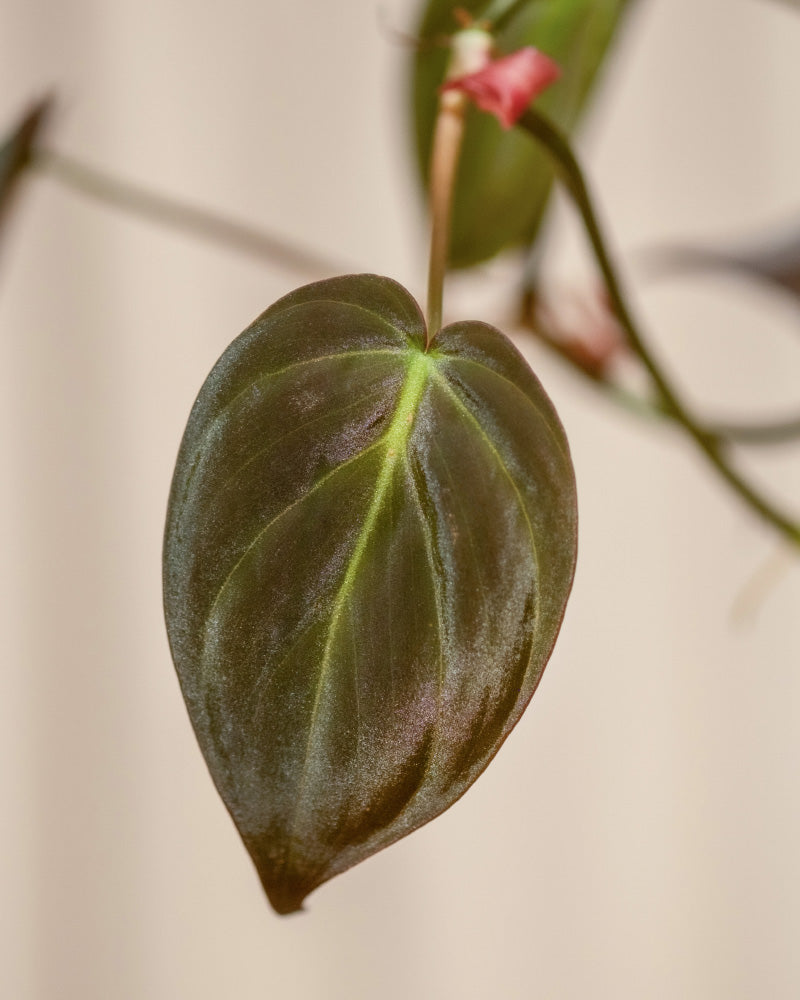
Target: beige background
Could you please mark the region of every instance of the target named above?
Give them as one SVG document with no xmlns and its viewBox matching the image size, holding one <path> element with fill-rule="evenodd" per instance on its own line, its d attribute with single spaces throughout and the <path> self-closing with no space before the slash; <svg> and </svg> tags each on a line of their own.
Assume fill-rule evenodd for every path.
<svg viewBox="0 0 800 1000">
<path fill-rule="evenodd" d="M 302 278 L 109 212 L 41 178 L 29 186 L 4 246 L 0 284 L 0 788 L 0 993 L 16 1000 L 155 1000 L 556 998 L 787 1000 L 800 996 L 800 625 L 800 568 L 795 560 L 772 582 L 755 613 L 735 618 L 736 599 L 777 551 L 776 539 L 729 498 L 685 442 L 618 414 L 546 357 L 530 356 L 561 410 L 573 446 L 581 495 L 582 533 L 578 575 L 562 638 L 532 708 L 488 772 L 448 815 L 311 896 L 306 915 L 282 920 L 272 914 L 195 746 L 170 663 L 160 610 L 160 540 L 172 463 L 193 396 L 216 357 L 241 327 Z M 0 0 L 0 121 L 8 122 L 31 96 L 52 85 L 62 100 L 53 142 L 103 167 L 285 233 L 359 267 L 394 275 L 420 294 L 425 266 L 422 223 L 403 132 L 403 54 L 378 28 L 379 5 L 398 27 L 411 26 L 408 1 Z M 643 0 L 582 140 L 617 245 L 628 252 L 664 235 L 726 237 L 795 213 L 800 199 L 800 16 L 770 0 Z M 645 287 L 638 297 L 655 343 L 692 398 L 727 413 L 771 413 L 800 404 L 797 313 L 763 293 L 717 281 Z M 800 495 L 798 457 L 771 452 L 750 466 L 789 500 Z M 448 312 L 492 316 L 493 295 L 454 290 Z M 576 279 L 580 242 L 572 230 L 560 240 L 560 273 Z"/>
</svg>

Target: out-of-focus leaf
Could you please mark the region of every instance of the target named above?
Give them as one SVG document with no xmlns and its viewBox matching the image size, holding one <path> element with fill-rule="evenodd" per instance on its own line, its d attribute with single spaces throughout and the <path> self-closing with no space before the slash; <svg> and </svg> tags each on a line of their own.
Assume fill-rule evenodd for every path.
<svg viewBox="0 0 800 1000">
<path fill-rule="evenodd" d="M 547 157 L 516 130 L 504 131 L 496 121 L 484 114 L 469 115 L 454 198 L 450 265 L 457 268 L 468 267 L 488 259 L 504 248 L 533 241 L 540 225 L 552 186 L 553 172 Z M 500 50 L 509 52 L 529 44 L 539 48 L 561 65 L 562 78 L 536 102 L 565 130 L 570 131 L 577 122 L 622 15 L 634 0 L 531 0 L 502 27 L 497 39 Z M 416 55 L 413 78 L 413 102 L 417 160 L 421 177 L 426 187 L 439 88 L 445 75 L 448 54 L 445 47 L 423 43 Z M 417 35 L 427 41 L 451 34 L 457 26 L 453 13 L 457 7 L 476 14 L 486 5 L 484 0 L 432 0 L 424 6 Z"/>
<path fill-rule="evenodd" d="M 744 241 L 741 245 L 710 247 L 688 245 L 657 247 L 648 252 L 644 258 L 649 270 L 654 275 L 700 274 L 720 272 L 743 275 L 757 281 L 772 285 L 800 300 L 800 219 L 793 226 L 768 234 L 761 238 Z"/>
<path fill-rule="evenodd" d="M 571 584 L 576 548 L 576 510 L 573 472 L 564 433 L 548 398 L 518 352 L 500 332 L 481 322 L 446 326 L 426 354 L 424 321 L 411 295 L 389 279 L 363 274 L 328 280 L 299 289 L 272 306 L 226 350 L 197 396 L 181 446 L 170 497 L 164 549 L 165 608 L 171 648 L 195 731 L 215 781 L 251 855 L 273 906 L 280 913 L 293 912 L 312 889 L 435 817 L 455 801 L 487 766 L 533 695 L 555 640 Z"/>
<path fill-rule="evenodd" d="M 0 228 L 3 224 L 19 180 L 26 168 L 30 165 L 35 144 L 40 135 L 52 105 L 51 98 L 45 98 L 32 106 L 15 126 L 0 146 Z"/>
</svg>

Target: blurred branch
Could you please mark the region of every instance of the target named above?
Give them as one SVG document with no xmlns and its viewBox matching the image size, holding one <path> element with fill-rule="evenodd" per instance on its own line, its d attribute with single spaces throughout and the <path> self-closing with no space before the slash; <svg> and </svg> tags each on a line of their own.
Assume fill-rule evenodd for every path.
<svg viewBox="0 0 800 1000">
<path fill-rule="evenodd" d="M 590 197 L 583 173 L 566 138 L 552 122 L 535 109 L 528 109 L 518 123 L 537 141 L 542 144 L 552 158 L 562 181 L 580 213 L 615 312 L 627 336 L 630 347 L 648 372 L 668 414 L 682 427 L 718 474 L 745 503 L 796 546 L 800 548 L 800 524 L 780 510 L 743 478 L 728 462 L 723 442 L 695 420 L 684 404 L 680 396 L 646 345 L 628 307 Z"/>
<path fill-rule="evenodd" d="M 281 237 L 257 229 L 214 212 L 114 177 L 67 156 L 50 151 L 37 153 L 33 165 L 64 185 L 90 198 L 169 228 L 216 243 L 279 267 L 315 278 L 351 272 L 352 268 L 302 248 Z"/>
<path fill-rule="evenodd" d="M 772 2 L 779 3 L 781 6 L 788 7 L 800 13 L 800 0 L 772 0 Z"/>
<path fill-rule="evenodd" d="M 759 243 L 739 248 L 717 248 L 692 245 L 667 245 L 650 247 L 640 253 L 639 257 L 647 277 L 658 279 L 677 277 L 694 277 L 717 273 L 743 276 L 753 281 L 759 282 L 785 294 L 793 300 L 795 306 L 800 305 L 800 223 L 796 222 L 790 230 L 770 235 Z"/>
<path fill-rule="evenodd" d="M 669 410 L 656 399 L 650 399 L 632 392 L 607 375 L 593 372 L 577 362 L 571 350 L 525 314 L 521 320 L 521 331 L 534 338 L 562 360 L 574 371 L 610 402 L 641 418 L 661 421 L 674 419 Z M 800 416 L 765 421 L 705 421 L 703 425 L 705 433 L 721 442 L 751 447 L 772 447 L 796 444 L 800 438 Z"/>
<path fill-rule="evenodd" d="M 784 420 L 764 423 L 733 423 L 714 425 L 709 425 L 707 430 L 715 436 L 738 444 L 758 446 L 776 446 L 796 443 L 800 435 L 800 416 Z"/>
<path fill-rule="evenodd" d="M 52 109 L 53 99 L 48 96 L 33 104 L 25 113 L 9 135 L 0 146 L 0 225 L 2 225 L 16 191 L 20 178 L 33 161 L 35 145 L 41 134 Z"/>
</svg>

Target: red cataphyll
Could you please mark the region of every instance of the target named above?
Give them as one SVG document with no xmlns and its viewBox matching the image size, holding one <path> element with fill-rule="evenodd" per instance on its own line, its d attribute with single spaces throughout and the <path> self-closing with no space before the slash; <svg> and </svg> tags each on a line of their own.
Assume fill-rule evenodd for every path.
<svg viewBox="0 0 800 1000">
<path fill-rule="evenodd" d="M 530 46 L 521 49 L 509 55 L 489 61 L 477 71 L 451 79 L 442 86 L 442 91 L 459 91 L 472 99 L 481 109 L 494 115 L 505 129 L 511 128 L 536 97 L 559 78 L 561 71 L 557 63 L 539 50 Z"/>
</svg>

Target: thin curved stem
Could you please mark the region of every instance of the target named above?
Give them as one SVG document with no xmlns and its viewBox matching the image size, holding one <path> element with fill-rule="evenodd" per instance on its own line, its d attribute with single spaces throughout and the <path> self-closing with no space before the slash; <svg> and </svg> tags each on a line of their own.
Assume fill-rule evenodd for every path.
<svg viewBox="0 0 800 1000">
<path fill-rule="evenodd" d="M 428 348 L 442 326 L 444 281 L 447 269 L 455 178 L 463 137 L 466 100 L 462 94 L 448 92 L 442 94 L 434 132 L 430 174 L 431 243 L 428 282 L 427 319 L 427 345 Z"/>
<path fill-rule="evenodd" d="M 529 109 L 518 122 L 536 141 L 542 144 L 552 158 L 563 183 L 578 208 L 617 317 L 627 336 L 629 345 L 648 372 L 667 410 L 692 439 L 718 474 L 744 502 L 796 546 L 800 547 L 800 524 L 780 510 L 743 478 L 726 460 L 722 442 L 694 419 L 684 404 L 679 394 L 648 349 L 629 310 L 597 218 L 582 171 L 567 140 L 557 127 L 538 111 Z"/>
<path fill-rule="evenodd" d="M 315 278 L 351 272 L 352 268 L 304 249 L 280 237 L 227 218 L 217 213 L 117 178 L 65 155 L 49 151 L 39 151 L 33 158 L 32 165 L 62 184 L 93 199 L 169 228 L 216 243 L 279 267 Z"/>
<path fill-rule="evenodd" d="M 456 178 L 464 134 L 467 97 L 458 90 L 441 87 L 438 100 L 438 109 L 434 131 L 429 176 L 429 201 L 431 221 L 430 256 L 428 282 L 426 351 L 442 326 L 444 281 L 446 276 L 451 236 L 452 212 Z M 470 27 L 456 33 L 450 40 L 450 57 L 445 79 L 451 80 L 476 71 L 484 66 L 490 57 L 493 37 L 479 27 Z"/>
<path fill-rule="evenodd" d="M 800 416 L 788 420 L 759 423 L 731 423 L 709 424 L 708 429 L 711 434 L 737 444 L 749 446 L 777 446 L 797 443 L 800 438 Z"/>
<path fill-rule="evenodd" d="M 611 378 L 600 374 L 595 374 L 577 362 L 568 349 L 564 348 L 558 341 L 537 325 L 528 320 L 523 320 L 519 331 L 534 336 L 537 341 L 569 365 L 572 370 L 586 381 L 611 402 L 640 418 L 661 420 L 674 419 L 664 404 L 632 392 Z M 706 420 L 702 423 L 706 433 L 722 442 L 750 447 L 776 447 L 797 444 L 800 440 L 800 415 L 788 418 L 760 421 L 718 421 Z"/>
</svg>

